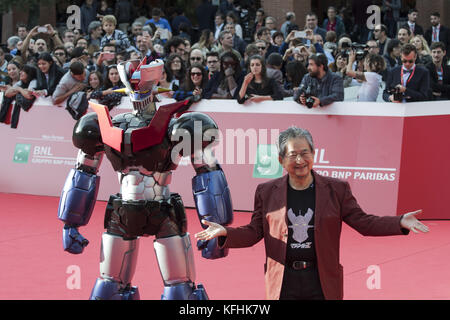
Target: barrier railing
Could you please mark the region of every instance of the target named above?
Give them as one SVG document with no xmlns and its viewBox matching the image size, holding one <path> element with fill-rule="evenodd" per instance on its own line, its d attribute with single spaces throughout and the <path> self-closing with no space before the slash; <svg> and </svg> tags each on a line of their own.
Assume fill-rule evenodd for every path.
<svg viewBox="0 0 450 320">
<path fill-rule="evenodd" d="M 253 194 L 257 184 L 280 176 L 284 173 L 278 162 L 276 142 L 279 132 L 292 125 L 303 127 L 311 131 L 315 142 L 315 158 L 314 169 L 322 175 L 348 180 L 360 204 L 367 212 L 383 215 L 393 215 L 419 208 L 425 209 L 422 218 L 449 219 L 450 170 L 446 164 L 450 156 L 448 142 L 450 123 L 450 109 L 448 101 L 401 104 L 344 102 L 336 103 L 324 108 L 308 109 L 292 101 L 280 101 L 241 105 L 232 100 L 204 100 L 192 106 L 190 110 L 209 114 L 219 126 L 219 142 L 214 150 L 226 174 L 232 195 L 234 208 L 238 210 L 253 210 Z M 53 106 L 50 99 L 38 98 L 29 112 L 22 111 L 17 130 L 1 123 L 0 192 L 4 192 L 59 196 L 68 172 L 74 165 L 77 152 L 71 141 L 72 131 L 75 122 L 64 108 Z M 190 182 L 195 173 L 186 156 L 173 175 L 171 190 L 181 194 L 186 206 L 193 206 L 192 192 Z M 117 175 L 105 158 L 99 173 L 102 177 L 99 199 L 106 200 L 110 194 L 119 192 Z M 122 104 L 111 111 L 112 115 L 130 111 L 128 98 L 124 96 Z M 169 103 L 174 100 L 166 99 L 159 104 Z"/>
</svg>

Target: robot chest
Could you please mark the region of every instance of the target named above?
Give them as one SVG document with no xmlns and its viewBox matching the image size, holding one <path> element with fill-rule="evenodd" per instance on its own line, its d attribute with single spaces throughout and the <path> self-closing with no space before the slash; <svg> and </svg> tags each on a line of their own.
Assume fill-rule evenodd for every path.
<svg viewBox="0 0 450 320">
<path fill-rule="evenodd" d="M 136 137 L 135 133 L 143 128 L 147 128 L 148 120 L 136 117 L 131 114 L 129 115 L 123 115 L 118 118 L 113 118 L 113 126 L 121 130 L 122 132 L 122 140 L 120 152 L 115 148 L 107 144 L 105 146 L 106 155 L 111 162 L 116 171 L 123 171 L 130 167 L 141 167 L 151 171 L 158 171 L 166 169 L 170 167 L 171 161 L 170 157 L 171 145 L 166 135 L 164 136 L 161 141 L 150 146 L 136 150 L 135 146 L 136 142 Z M 147 132 L 147 137 L 142 137 L 144 138 L 151 139 L 151 133 Z"/>
<path fill-rule="evenodd" d="M 148 140 L 152 139 L 151 132 L 146 131 L 146 135 L 136 139 L 136 135 L 139 130 L 144 130 L 148 127 L 149 121 L 138 117 L 130 113 L 131 114 L 126 114 L 117 116 L 112 120 L 113 127 L 121 130 L 122 134 L 120 150 L 111 146 L 118 151 L 127 155 L 130 155 L 136 152 L 141 152 L 147 149 L 147 148 L 133 148 L 134 144 L 139 143 L 139 140 Z"/>
<path fill-rule="evenodd" d="M 187 108 L 189 100 L 184 101 L 162 106 L 156 111 L 152 117 L 148 119 L 140 117 L 132 113 L 127 113 L 116 116 L 111 120 L 108 108 L 105 106 L 90 102 L 90 107 L 97 113 L 99 125 L 103 143 L 108 146 L 119 152 L 124 152 L 128 154 L 130 150 L 124 150 L 129 144 L 131 147 L 131 152 L 136 153 L 161 143 L 167 136 L 167 131 L 170 121 L 174 114 L 181 112 Z M 130 129 L 128 138 L 123 132 Z M 124 125 L 126 129 L 120 127 Z"/>
</svg>

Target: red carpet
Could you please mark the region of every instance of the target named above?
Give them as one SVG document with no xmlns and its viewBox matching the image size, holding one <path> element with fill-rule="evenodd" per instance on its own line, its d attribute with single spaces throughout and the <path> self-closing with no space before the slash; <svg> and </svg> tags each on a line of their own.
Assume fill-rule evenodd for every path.
<svg viewBox="0 0 450 320">
<path fill-rule="evenodd" d="M 62 250 L 61 230 L 63 224 L 57 218 L 58 198 L 13 194 L 0 194 L 0 201 L 2 205 L 2 215 L 0 238 L 0 299 L 87 299 L 99 272 L 99 261 L 100 241 L 103 230 L 103 216 L 106 202 L 98 202 L 89 225 L 80 229 L 81 233 L 91 242 L 82 255 L 71 255 Z M 449 262 L 450 240 L 450 221 L 424 221 L 432 230 L 427 234 L 412 234 L 408 236 L 376 238 L 363 237 L 345 225 L 342 232 L 341 251 L 341 262 L 344 267 L 345 281 L 345 299 L 450 299 L 450 278 L 447 271 Z M 264 299 L 264 279 L 263 275 L 264 247 L 262 242 L 252 248 L 231 250 L 228 258 L 212 261 L 201 258 L 201 253 L 195 250 L 195 255 L 197 274 L 197 283 L 203 283 L 211 299 Z M 139 286 L 141 299 L 159 299 L 162 291 L 162 282 L 154 254 L 152 238 L 141 238 L 138 264 L 133 284 Z M 379 288 L 368 289 L 367 281 L 374 273 L 367 273 L 368 266 L 379 266 Z M 192 235 L 201 230 L 194 210 L 188 210 L 189 230 L 192 242 L 196 242 Z M 250 220 L 250 213 L 236 212 L 234 226 L 245 224 Z M 70 289 L 73 269 L 74 265 L 80 272 L 80 288 Z"/>
</svg>

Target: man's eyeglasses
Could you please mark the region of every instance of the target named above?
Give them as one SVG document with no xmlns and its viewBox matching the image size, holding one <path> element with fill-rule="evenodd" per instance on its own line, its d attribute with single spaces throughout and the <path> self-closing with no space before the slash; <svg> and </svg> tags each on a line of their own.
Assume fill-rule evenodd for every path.
<svg viewBox="0 0 450 320">
<path fill-rule="evenodd" d="M 303 151 L 300 153 L 291 153 L 286 156 L 289 161 L 297 161 L 299 157 L 303 159 L 309 159 L 312 155 L 313 154 L 309 151 Z"/>
<path fill-rule="evenodd" d="M 209 64 L 212 64 L 220 62 L 217 60 L 210 60 L 206 62 Z"/>
<path fill-rule="evenodd" d="M 415 61 L 414 60 L 410 60 L 402 59 L 402 61 L 401 59 L 402 63 L 414 63 Z"/>
<path fill-rule="evenodd" d="M 66 54 L 63 52 L 57 52 L 53 54 L 56 56 L 63 56 Z"/>
<path fill-rule="evenodd" d="M 190 57 L 190 60 L 195 61 L 202 61 L 202 58 L 200 57 Z"/>
<path fill-rule="evenodd" d="M 258 46 L 258 50 L 264 50 L 267 48 L 264 46 Z"/>
</svg>

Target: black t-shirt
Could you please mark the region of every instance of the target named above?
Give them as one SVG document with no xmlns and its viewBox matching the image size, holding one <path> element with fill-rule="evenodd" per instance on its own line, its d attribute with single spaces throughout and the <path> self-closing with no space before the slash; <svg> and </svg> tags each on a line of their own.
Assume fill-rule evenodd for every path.
<svg viewBox="0 0 450 320">
<path fill-rule="evenodd" d="M 296 190 L 291 187 L 288 181 L 287 203 L 288 233 L 286 259 L 286 263 L 291 263 L 294 261 L 315 261 L 316 257 L 314 240 L 315 196 L 315 187 L 313 182 L 311 186 L 304 190 Z"/>
</svg>

